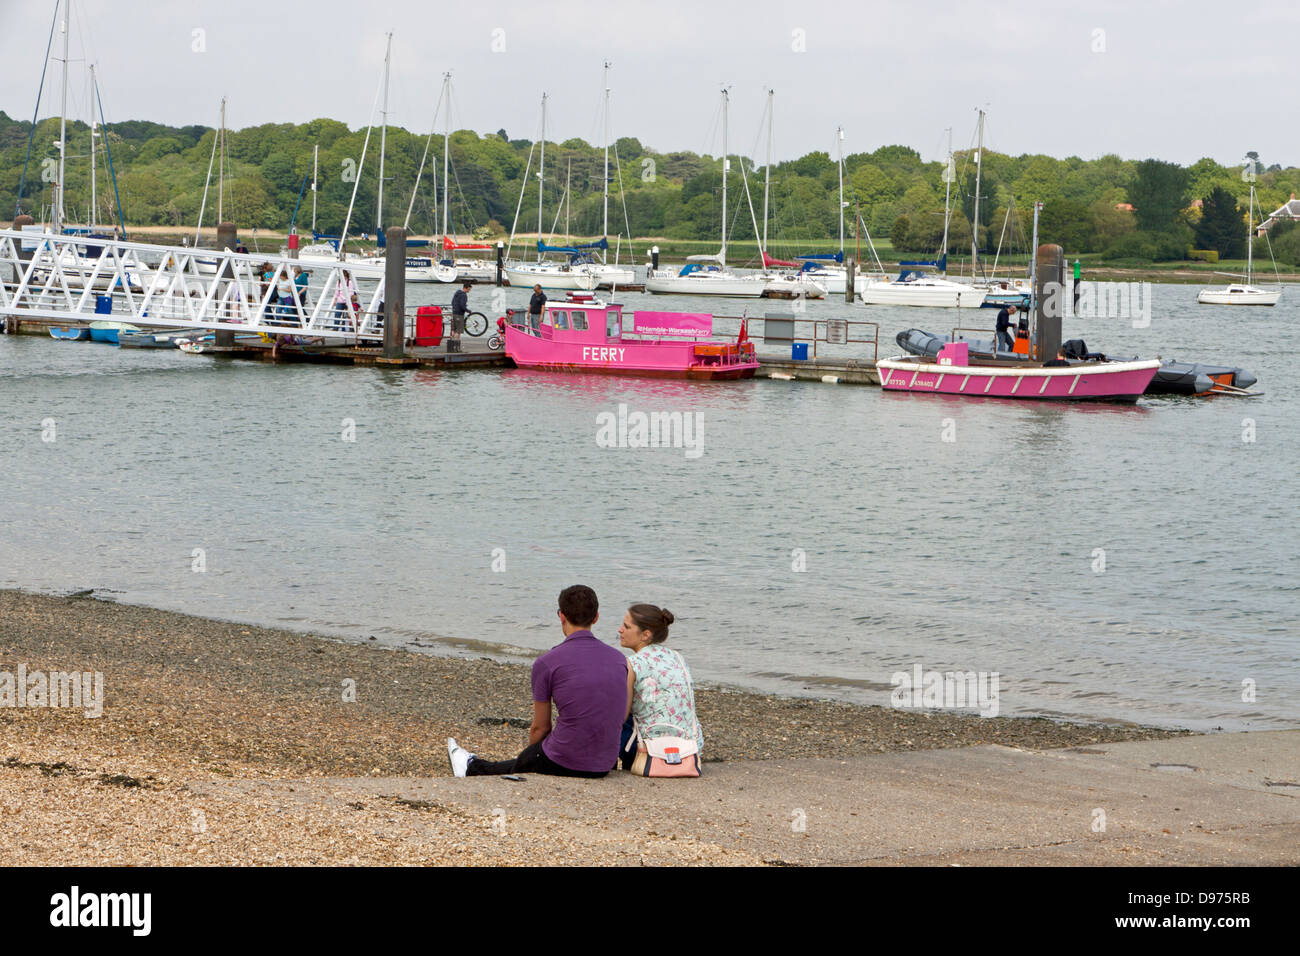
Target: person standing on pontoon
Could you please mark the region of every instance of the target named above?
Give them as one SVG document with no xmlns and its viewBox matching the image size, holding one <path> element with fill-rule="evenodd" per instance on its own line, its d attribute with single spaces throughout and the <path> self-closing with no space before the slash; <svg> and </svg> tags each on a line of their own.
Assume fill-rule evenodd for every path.
<svg viewBox="0 0 1300 956">
<path fill-rule="evenodd" d="M 349 270 L 343 270 L 334 291 L 334 320 L 333 325 L 335 330 L 347 331 L 350 326 L 343 321 L 345 315 L 352 319 L 353 309 L 357 295 L 357 288 Z"/>
<path fill-rule="evenodd" d="M 460 289 L 453 295 L 451 304 L 452 320 L 452 330 L 447 342 L 447 352 L 462 352 L 460 341 L 461 335 L 465 329 L 466 314 L 468 313 L 468 294 L 473 284 L 465 280 Z"/>
<path fill-rule="evenodd" d="M 1012 305 L 1000 309 L 996 322 L 996 350 L 1009 352 L 1014 350 L 1014 342 L 1009 330 L 1012 325 L 1011 316 L 1017 312 L 1017 307 Z"/>
</svg>

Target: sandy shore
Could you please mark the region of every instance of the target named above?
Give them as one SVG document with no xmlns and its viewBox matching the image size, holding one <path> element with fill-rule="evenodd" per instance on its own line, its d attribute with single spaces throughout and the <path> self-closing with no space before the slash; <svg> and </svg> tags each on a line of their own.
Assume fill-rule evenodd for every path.
<svg viewBox="0 0 1300 956">
<path fill-rule="evenodd" d="M 0 591 L 0 669 L 100 671 L 104 676 L 103 715 L 94 719 L 69 709 L 0 707 L 0 809 L 10 864 L 365 863 L 757 863 L 777 856 L 762 846 L 723 838 L 708 826 L 650 838 L 636 823 L 638 794 L 689 799 L 674 811 L 703 822 L 692 801 L 712 802 L 711 784 L 741 801 L 735 814 L 744 819 L 744 778 L 761 779 L 770 797 L 798 809 L 812 798 L 782 792 L 778 765 L 846 767 L 869 756 L 989 746 L 1025 753 L 1178 737 L 1177 733 L 1133 726 L 1085 726 L 1022 718 L 985 719 L 710 689 L 697 694 L 712 780 L 654 783 L 627 778 L 598 781 L 460 781 L 450 777 L 442 741 L 450 735 L 485 755 L 509 756 L 525 745 L 529 700 L 527 668 L 517 664 L 442 658 L 79 598 L 60 598 Z M 546 803 L 553 799 L 565 808 L 559 841 Z M 529 815 L 501 808 L 507 798 L 531 803 Z"/>
</svg>

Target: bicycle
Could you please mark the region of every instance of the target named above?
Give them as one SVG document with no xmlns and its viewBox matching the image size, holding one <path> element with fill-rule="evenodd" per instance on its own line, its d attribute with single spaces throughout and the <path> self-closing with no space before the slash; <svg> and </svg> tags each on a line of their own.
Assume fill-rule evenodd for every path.
<svg viewBox="0 0 1300 956">
<path fill-rule="evenodd" d="M 464 333 L 469 336 L 476 337 L 482 336 L 486 331 L 488 327 L 488 322 L 487 318 L 483 313 L 477 312 L 470 312 L 465 314 L 464 325 Z"/>
</svg>

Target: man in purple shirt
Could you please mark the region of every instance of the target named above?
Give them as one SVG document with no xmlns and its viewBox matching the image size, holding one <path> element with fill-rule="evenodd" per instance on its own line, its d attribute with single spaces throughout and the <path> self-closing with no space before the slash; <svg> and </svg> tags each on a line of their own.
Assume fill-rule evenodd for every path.
<svg viewBox="0 0 1300 956">
<path fill-rule="evenodd" d="M 512 774 L 526 772 L 593 778 L 606 776 L 617 760 L 622 726 L 627 707 L 627 661 L 621 652 L 597 639 L 589 629 L 599 619 L 596 592 L 584 585 L 574 585 L 560 592 L 557 612 L 566 640 L 539 657 L 532 666 L 532 693 L 534 712 L 528 746 L 515 758 L 496 762 L 486 761 L 460 747 L 453 737 L 448 739 L 449 757 L 455 776 Z M 552 724 L 552 703 L 558 713 Z"/>
</svg>

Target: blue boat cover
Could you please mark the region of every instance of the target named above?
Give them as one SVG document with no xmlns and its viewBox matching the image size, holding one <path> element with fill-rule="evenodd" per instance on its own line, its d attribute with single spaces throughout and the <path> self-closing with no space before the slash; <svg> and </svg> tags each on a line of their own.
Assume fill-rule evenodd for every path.
<svg viewBox="0 0 1300 956">
<path fill-rule="evenodd" d="M 571 255 L 582 255 L 581 250 L 590 249 L 608 250 L 607 239 L 603 238 L 595 242 L 570 246 L 549 246 L 539 239 L 537 245 L 539 252 L 556 252 Z"/>
</svg>

